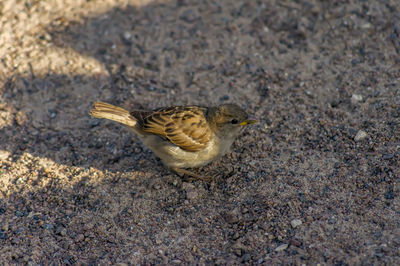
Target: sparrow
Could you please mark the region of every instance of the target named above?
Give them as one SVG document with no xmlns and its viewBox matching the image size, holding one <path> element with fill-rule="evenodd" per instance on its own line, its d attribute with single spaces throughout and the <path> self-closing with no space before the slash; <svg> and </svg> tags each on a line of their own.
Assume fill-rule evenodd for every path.
<svg viewBox="0 0 400 266">
<path fill-rule="evenodd" d="M 131 111 L 103 102 L 95 102 L 89 114 L 96 118 L 103 118 L 115 121 L 123 124 L 129 127 L 147 147 L 151 149 L 161 160 L 165 165 L 178 174 L 191 176 L 197 179 L 207 180 L 208 179 L 185 169 L 203 166 L 228 153 L 233 142 L 239 135 L 242 128 L 247 125 L 256 123 L 256 120 L 248 120 L 248 116 L 246 112 L 236 104 L 224 104 L 214 107 L 192 106 L 175 106 L 156 109 L 152 111 L 141 111 L 137 110 Z"/>
</svg>

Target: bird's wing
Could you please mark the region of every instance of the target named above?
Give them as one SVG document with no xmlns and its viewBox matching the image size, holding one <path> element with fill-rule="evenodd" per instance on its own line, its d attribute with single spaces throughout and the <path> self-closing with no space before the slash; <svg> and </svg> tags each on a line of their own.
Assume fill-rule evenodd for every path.
<svg viewBox="0 0 400 266">
<path fill-rule="evenodd" d="M 174 144 L 185 150 L 194 152 L 199 151 L 205 148 L 211 138 L 212 132 L 206 121 L 205 112 L 205 108 L 194 106 L 188 106 L 182 107 L 171 107 L 158 109 L 151 113 L 147 113 L 140 122 L 143 131 L 150 133 L 156 134 L 167 139 Z"/>
</svg>

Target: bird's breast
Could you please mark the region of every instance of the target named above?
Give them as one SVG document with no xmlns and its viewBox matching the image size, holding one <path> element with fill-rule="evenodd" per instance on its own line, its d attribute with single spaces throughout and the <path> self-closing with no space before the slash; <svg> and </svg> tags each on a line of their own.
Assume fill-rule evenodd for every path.
<svg viewBox="0 0 400 266">
<path fill-rule="evenodd" d="M 162 160 L 165 165 L 169 167 L 182 168 L 190 168 L 199 167 L 207 164 L 223 155 L 227 153 L 233 141 L 225 140 L 220 140 L 215 134 L 210 140 L 205 148 L 200 151 L 193 152 L 187 151 L 165 140 L 151 136 L 143 139 L 144 143 Z"/>
</svg>

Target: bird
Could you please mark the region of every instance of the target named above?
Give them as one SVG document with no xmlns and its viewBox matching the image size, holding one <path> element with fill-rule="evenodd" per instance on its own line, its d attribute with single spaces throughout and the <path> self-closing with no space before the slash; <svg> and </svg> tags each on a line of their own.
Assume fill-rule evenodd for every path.
<svg viewBox="0 0 400 266">
<path fill-rule="evenodd" d="M 156 156 L 160 158 L 164 165 L 176 173 L 181 176 L 187 175 L 193 178 L 207 181 L 211 181 L 206 177 L 198 174 L 186 169 L 204 166 L 228 153 L 234 141 L 239 135 L 243 127 L 258 122 L 255 120 L 249 120 L 248 115 L 243 109 L 236 104 L 230 103 L 210 107 L 193 105 L 164 107 L 149 111 L 135 110 L 131 111 L 103 102 L 95 102 L 90 112 L 91 117 L 108 119 L 128 126 L 149 149 L 153 151 Z"/>
</svg>

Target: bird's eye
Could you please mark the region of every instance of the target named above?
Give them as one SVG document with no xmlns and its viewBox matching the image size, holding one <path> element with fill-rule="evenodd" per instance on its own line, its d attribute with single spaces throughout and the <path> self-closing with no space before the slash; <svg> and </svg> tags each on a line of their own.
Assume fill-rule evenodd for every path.
<svg viewBox="0 0 400 266">
<path fill-rule="evenodd" d="M 233 124 L 237 124 L 240 122 L 236 119 L 232 119 L 231 122 Z"/>
</svg>

